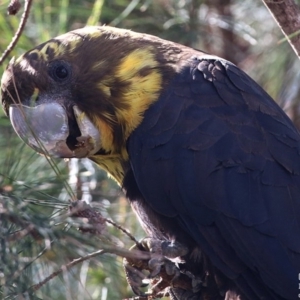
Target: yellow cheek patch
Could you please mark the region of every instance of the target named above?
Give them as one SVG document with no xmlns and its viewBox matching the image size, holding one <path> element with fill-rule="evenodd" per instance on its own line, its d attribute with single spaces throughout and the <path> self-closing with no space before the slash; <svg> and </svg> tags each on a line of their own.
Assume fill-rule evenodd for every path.
<svg viewBox="0 0 300 300">
<path fill-rule="evenodd" d="M 134 129 L 141 123 L 145 110 L 154 102 L 158 99 L 160 90 L 162 89 L 162 74 L 160 73 L 159 64 L 155 59 L 155 57 L 150 48 L 148 49 L 138 49 L 133 51 L 122 60 L 115 75 L 120 81 L 128 83 L 128 86 L 123 90 L 122 98 L 117 100 L 126 103 L 126 109 L 120 109 L 116 111 L 117 118 L 121 124 L 124 124 L 124 140 L 126 140 Z"/>
<path fill-rule="evenodd" d="M 142 70 L 147 67 L 148 68 L 154 68 L 158 66 L 158 62 L 155 59 L 154 55 L 151 51 L 151 49 L 137 49 L 132 52 L 125 57 L 121 62 L 116 73 L 116 77 L 120 78 L 120 79 L 125 81 L 129 80 L 133 77 L 141 70 Z"/>
<path fill-rule="evenodd" d="M 158 99 L 158 92 L 160 91 L 161 83 L 161 75 L 157 72 L 154 71 L 145 77 L 135 76 L 131 83 L 131 84 L 123 98 L 129 105 L 129 109 L 123 110 L 117 110 L 116 114 L 118 118 L 126 122 L 127 127 L 125 131 L 125 138 L 127 138 L 130 134 L 141 122 L 143 118 L 144 113 L 153 102 Z"/>
</svg>

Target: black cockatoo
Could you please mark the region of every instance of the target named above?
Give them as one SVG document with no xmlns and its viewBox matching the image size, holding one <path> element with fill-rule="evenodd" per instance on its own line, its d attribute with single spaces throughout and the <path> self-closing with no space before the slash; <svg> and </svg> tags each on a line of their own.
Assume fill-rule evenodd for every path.
<svg viewBox="0 0 300 300">
<path fill-rule="evenodd" d="M 297 300 L 300 266 L 300 135 L 292 122 L 264 90 L 235 65 L 223 59 L 149 35 L 104 26 L 100 27 L 88 27 L 70 32 L 42 44 L 9 63 L 1 82 L 2 104 L 19 136 L 38 152 L 61 157 L 88 157 L 113 176 L 124 190 L 132 207 L 148 235 L 154 239 L 180 243 L 189 249 L 181 268 L 201 278 L 203 282 L 208 278 L 214 282 L 219 294 L 209 299 L 230 299 Z M 192 299 L 208 299 L 204 294 L 207 287 L 204 283 L 201 291 Z"/>
</svg>

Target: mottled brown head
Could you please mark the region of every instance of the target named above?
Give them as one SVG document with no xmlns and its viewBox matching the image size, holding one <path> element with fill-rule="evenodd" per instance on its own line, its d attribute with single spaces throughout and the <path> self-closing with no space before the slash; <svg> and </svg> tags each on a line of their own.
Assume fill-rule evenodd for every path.
<svg viewBox="0 0 300 300">
<path fill-rule="evenodd" d="M 68 118 L 68 124 L 70 128 L 70 134 L 68 141 L 70 148 L 76 147 L 76 138 L 80 134 L 72 107 L 76 105 L 94 124 L 101 134 L 101 147 L 98 158 L 92 158 L 101 164 L 107 164 L 107 156 L 126 158 L 125 142 L 132 131 L 140 124 L 145 110 L 158 99 L 161 90 L 176 71 L 172 64 L 179 59 L 181 51 L 176 45 L 151 36 L 109 27 L 87 27 L 60 36 L 40 45 L 17 59 L 10 62 L 3 76 L 1 84 L 2 102 L 5 112 L 9 115 L 9 106 L 14 103 L 21 103 L 27 106 L 36 106 L 41 104 L 54 102 L 60 104 L 65 108 Z M 111 169 L 111 166 L 103 166 L 107 169 Z"/>
</svg>

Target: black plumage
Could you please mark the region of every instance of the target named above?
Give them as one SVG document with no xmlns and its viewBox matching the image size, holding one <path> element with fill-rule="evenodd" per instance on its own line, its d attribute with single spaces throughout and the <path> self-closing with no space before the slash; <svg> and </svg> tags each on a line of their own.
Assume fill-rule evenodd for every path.
<svg viewBox="0 0 300 300">
<path fill-rule="evenodd" d="M 137 206 L 150 206 L 155 213 L 154 218 L 162 219 L 162 227 L 168 238 L 178 239 L 177 226 L 193 240 L 195 247 L 199 246 L 210 259 L 213 265 L 234 282 L 247 299 L 296 299 L 298 292 L 298 275 L 300 268 L 300 241 L 299 220 L 300 212 L 299 189 L 300 185 L 299 134 L 292 123 L 273 100 L 252 80 L 235 66 L 225 61 L 195 57 L 190 64 L 186 65 L 163 92 L 157 102 L 146 112 L 142 124 L 133 132 L 128 141 L 128 149 L 133 176 L 127 182 L 125 177 L 124 188 L 128 190 L 129 198 L 135 198 L 131 195 L 133 180 L 141 193 L 135 197 L 142 197 L 145 201 L 135 201 Z M 172 219 L 170 228 L 166 224 L 166 219 Z M 146 209 L 147 218 L 152 215 Z"/>
<path fill-rule="evenodd" d="M 72 150 L 76 150 L 79 128 L 72 109 L 76 105 L 86 117 L 93 121 L 100 133 L 101 141 L 100 149 L 88 157 L 114 176 L 124 190 L 148 235 L 156 239 L 179 242 L 189 248 L 189 253 L 184 257 L 185 263 L 180 265 L 181 270 L 189 271 L 210 284 L 200 290 L 201 299 L 224 299 L 226 293 L 240 295 L 241 299 L 254 300 L 258 299 L 297 300 L 300 265 L 300 135 L 288 117 L 264 90 L 242 71 L 229 62 L 186 47 L 150 36 L 107 27 L 76 30 L 39 46 L 10 64 L 2 80 L 2 102 L 7 113 L 15 98 L 27 106 L 35 90 L 40 92 L 35 104 L 57 102 L 66 110 L 70 132 L 66 145 Z M 53 75 L 53 63 L 70 71 L 66 79 L 57 81 Z"/>
</svg>

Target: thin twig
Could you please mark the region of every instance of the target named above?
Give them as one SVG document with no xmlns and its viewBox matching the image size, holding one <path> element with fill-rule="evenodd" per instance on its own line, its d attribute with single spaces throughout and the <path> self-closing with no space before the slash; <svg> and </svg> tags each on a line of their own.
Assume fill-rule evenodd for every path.
<svg viewBox="0 0 300 300">
<path fill-rule="evenodd" d="M 149 253 L 144 251 L 134 250 L 131 251 L 123 248 L 117 247 L 106 246 L 104 245 L 101 250 L 96 251 L 89 254 L 83 257 L 78 258 L 67 264 L 62 266 L 61 268 L 54 272 L 43 280 L 37 284 L 34 285 L 30 287 L 30 290 L 35 291 L 36 291 L 52 279 L 64 271 L 68 270 L 74 266 L 82 262 L 97 256 L 100 255 L 107 253 L 108 254 L 112 254 L 123 257 L 127 258 L 136 259 L 147 260 L 151 257 Z"/>
<path fill-rule="evenodd" d="M 0 59 L 0 66 L 13 49 L 17 43 L 24 29 L 29 15 L 31 4 L 32 4 L 32 0 L 25 0 L 24 12 L 23 12 L 19 26 L 11 42 L 6 49 L 2 55 Z"/>
<path fill-rule="evenodd" d="M 97 256 L 105 253 L 106 251 L 101 249 L 101 250 L 96 251 L 87 255 L 86 256 L 75 259 L 71 262 L 67 264 L 62 266 L 61 268 L 54 272 L 43 280 L 37 284 L 34 285 L 30 287 L 30 290 L 35 291 L 36 291 L 52 279 L 61 273 L 65 271 L 82 262 Z"/>
<path fill-rule="evenodd" d="M 120 225 L 119 225 L 113 221 L 109 219 L 105 218 L 104 218 L 107 223 L 109 223 L 115 227 L 120 230 L 128 236 L 137 246 L 140 245 L 140 244 L 131 233 Z"/>
</svg>

